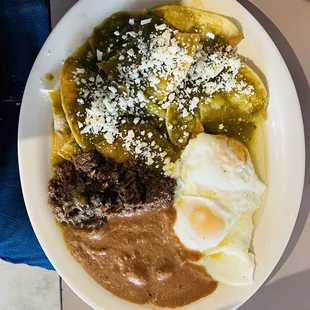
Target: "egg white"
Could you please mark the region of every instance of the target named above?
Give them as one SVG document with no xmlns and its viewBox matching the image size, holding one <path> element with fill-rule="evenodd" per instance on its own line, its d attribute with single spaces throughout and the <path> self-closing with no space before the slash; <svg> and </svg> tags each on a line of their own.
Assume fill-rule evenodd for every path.
<svg viewBox="0 0 310 310">
<path fill-rule="evenodd" d="M 254 255 L 249 252 L 253 229 L 252 216 L 254 211 L 259 207 L 261 198 L 266 188 L 264 184 L 258 179 L 247 148 L 241 143 L 234 139 L 221 135 L 210 135 L 202 132 L 194 139 L 190 141 L 176 165 L 174 175 L 177 180 L 174 206 L 177 211 L 177 217 L 174 229 L 181 242 L 188 248 L 201 251 L 206 255 L 201 262 L 214 279 L 220 282 L 236 285 L 246 285 L 252 283 L 255 266 Z M 200 210 L 202 215 L 206 212 L 207 216 L 192 215 L 196 207 Z M 207 228 L 200 227 L 204 222 L 214 228 L 214 232 Z"/>
<path fill-rule="evenodd" d="M 204 258 L 199 263 L 206 267 L 209 274 L 216 280 L 222 283 L 239 286 L 248 285 L 252 284 L 254 280 L 255 261 L 254 254 L 249 251 L 249 248 L 251 244 L 252 234 L 254 226 L 253 225 L 252 218 L 253 212 L 245 212 L 235 224 L 222 242 L 216 247 L 210 250 L 204 252 Z"/>
<path fill-rule="evenodd" d="M 202 133 L 189 142 L 176 166 L 176 174 L 178 185 L 176 190 L 176 194 L 195 196 L 199 196 L 217 200 L 223 205 L 235 212 L 240 212 L 240 210 L 255 210 L 259 205 L 262 193 L 265 191 L 265 185 L 258 179 L 253 166 L 249 152 L 243 144 L 234 139 L 221 135 L 213 135 Z"/>
</svg>

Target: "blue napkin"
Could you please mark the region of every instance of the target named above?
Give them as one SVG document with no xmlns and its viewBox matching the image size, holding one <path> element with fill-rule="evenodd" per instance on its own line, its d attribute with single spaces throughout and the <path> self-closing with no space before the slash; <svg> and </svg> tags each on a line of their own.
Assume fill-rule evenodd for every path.
<svg viewBox="0 0 310 310">
<path fill-rule="evenodd" d="M 49 1 L 41 0 L 0 0 L 0 74 L 0 199 L 0 258 L 6 261 L 14 263 L 23 263 L 48 269 L 53 269 L 40 246 L 32 229 L 25 207 L 20 185 L 17 152 L 17 133 L 20 104 L 23 92 L 30 70 L 35 59 L 50 30 Z"/>
</svg>

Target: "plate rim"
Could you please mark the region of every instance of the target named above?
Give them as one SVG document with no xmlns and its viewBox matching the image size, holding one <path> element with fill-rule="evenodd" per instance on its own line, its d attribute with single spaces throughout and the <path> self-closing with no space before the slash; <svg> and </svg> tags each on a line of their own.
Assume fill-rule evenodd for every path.
<svg viewBox="0 0 310 310">
<path fill-rule="evenodd" d="M 300 193 L 298 193 L 299 198 L 298 209 L 296 206 L 296 211 L 292 219 L 292 224 L 289 233 L 289 237 L 283 250 L 280 256 L 279 256 L 272 269 L 273 271 L 281 259 L 288 244 L 293 231 L 295 227 L 297 218 L 300 210 L 301 202 L 303 195 L 306 162 L 305 159 L 305 136 L 304 127 L 300 102 L 294 81 L 286 63 L 279 49 L 272 38 L 261 23 L 256 18 L 249 10 L 238 1 L 232 0 L 226 0 L 229 1 L 235 1 L 244 10 L 246 14 L 249 14 L 266 38 L 276 51 L 281 62 L 282 67 L 286 70 L 286 73 L 290 80 L 290 86 L 298 104 L 298 113 L 301 138 L 303 142 L 300 146 L 300 150 L 302 157 L 301 159 L 302 173 L 299 178 L 301 182 Z M 26 93 L 28 83 L 31 77 L 39 56 L 44 48 L 48 43 L 51 36 L 57 29 L 62 27 L 61 25 L 70 13 L 71 12 L 76 10 L 78 6 L 84 6 L 88 0 L 80 0 L 71 7 L 61 19 L 52 31 L 40 51 L 34 63 L 28 78 L 24 94 Z M 22 148 L 20 143 L 22 136 L 21 120 L 26 109 L 25 104 L 22 104 L 20 114 L 18 129 L 18 160 L 21 184 L 22 190 L 24 195 L 25 180 L 26 176 L 23 176 L 22 159 L 23 156 L 21 150 Z M 25 203 L 27 211 L 32 227 L 41 246 L 45 253 L 50 251 L 46 251 L 44 243 L 41 239 L 41 235 L 37 233 L 35 221 L 32 215 L 32 208 L 27 206 L 26 198 Z M 91 300 L 89 300 L 88 296 L 82 292 L 73 285 L 69 285 L 76 293 L 78 290 L 78 296 L 91 305 L 95 306 Z M 251 295 L 246 297 L 246 299 L 235 307 L 229 309 L 236 309 L 242 305 L 247 300 L 264 284 L 272 272 L 271 271 L 257 289 L 253 291 Z M 66 281 L 66 275 L 64 279 L 67 283 L 72 281 Z M 22 102 L 26 100 L 24 95 Z"/>
</svg>

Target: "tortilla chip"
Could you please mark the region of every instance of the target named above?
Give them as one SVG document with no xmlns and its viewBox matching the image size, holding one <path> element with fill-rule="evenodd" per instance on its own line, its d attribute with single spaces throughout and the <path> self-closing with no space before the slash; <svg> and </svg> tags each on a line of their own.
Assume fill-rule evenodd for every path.
<svg viewBox="0 0 310 310">
<path fill-rule="evenodd" d="M 266 88 L 264 84 L 258 75 L 247 65 L 243 63 L 236 78 L 238 82 L 244 81 L 247 84 L 253 86 L 253 94 L 241 93 L 236 90 L 227 96 L 230 102 L 233 106 L 237 106 L 242 111 L 250 115 L 252 120 L 256 120 L 259 118 L 265 118 L 267 105 L 268 105 L 268 93 Z"/>
<path fill-rule="evenodd" d="M 223 16 L 218 14 L 189 7 L 176 5 L 166 5 L 168 6 L 159 7 L 152 10 L 152 12 L 158 14 L 171 26 L 182 32 L 193 33 L 198 33 L 202 36 L 202 40 L 209 40 L 208 33 L 211 33 L 222 40 L 228 45 L 235 46 L 243 39 L 243 35 L 236 26 L 230 20 Z"/>
<path fill-rule="evenodd" d="M 190 115 L 186 117 L 183 117 L 178 109 L 176 105 L 172 105 L 167 108 L 166 121 L 166 125 L 169 137 L 172 143 L 180 148 L 184 148 L 188 143 L 189 139 L 194 138 L 200 133 L 204 131 L 204 128 L 201 123 L 197 115 Z"/>
<path fill-rule="evenodd" d="M 52 163 L 55 164 L 62 162 L 63 158 L 59 156 L 59 152 L 62 147 L 65 143 L 71 139 L 71 131 L 67 122 L 62 106 L 60 94 L 60 91 L 50 91 L 49 96 L 52 104 L 53 116 L 53 132 L 52 155 Z"/>
<path fill-rule="evenodd" d="M 168 73 L 167 79 L 160 79 L 160 83 L 156 85 L 156 89 L 152 87 L 147 86 L 145 93 L 147 97 L 154 96 L 158 101 L 163 100 L 172 92 L 176 89 L 185 78 L 190 67 L 193 61 L 193 59 L 190 61 L 186 61 L 182 62 L 182 66 L 180 69 L 181 74 L 176 77 L 173 71 Z M 191 33 L 177 33 L 175 37 L 181 47 L 185 48 L 187 52 L 187 55 L 193 57 L 195 54 L 199 45 L 200 39 L 200 35 Z"/>
<path fill-rule="evenodd" d="M 268 103 L 268 95 L 264 84 L 255 72 L 248 66 L 244 64 L 237 76 L 237 80 L 253 86 L 252 93 L 243 93 L 235 89 L 230 93 L 217 93 L 210 99 L 201 104 L 200 105 L 200 111 L 201 121 L 207 132 L 215 134 L 221 133 L 226 134 L 229 132 L 231 136 L 237 139 L 241 139 L 243 142 L 247 143 L 251 137 L 258 121 L 265 119 L 266 115 L 266 110 Z"/>
<path fill-rule="evenodd" d="M 164 109 L 157 104 L 151 101 L 149 101 L 146 105 L 146 109 L 149 115 L 156 116 L 157 116 L 164 119 L 166 118 L 166 113 L 165 109 Z"/>
<path fill-rule="evenodd" d="M 73 137 L 71 137 L 71 138 L 68 142 L 64 144 L 58 153 L 60 156 L 69 161 L 72 161 L 72 156 L 75 155 L 79 154 L 83 152 L 82 150 Z"/>
<path fill-rule="evenodd" d="M 128 120 L 128 122 L 120 127 L 120 137 L 116 138 L 114 142 L 111 145 L 104 140 L 100 143 L 96 145 L 97 151 L 104 156 L 112 159 L 119 163 L 123 163 L 135 159 L 134 154 L 134 150 L 127 149 L 125 146 L 124 136 L 125 138 L 130 130 L 134 133 L 134 139 L 138 140 L 142 143 L 146 143 L 149 147 L 153 141 L 154 145 L 153 148 L 155 150 L 159 149 L 166 152 L 167 156 L 172 157 L 176 154 L 170 142 L 153 126 L 149 123 L 145 124 L 134 124 Z M 154 158 L 154 167 L 157 163 L 162 167 L 162 159 L 158 158 Z M 135 158 L 139 160 L 141 158 Z"/>
<path fill-rule="evenodd" d="M 85 97 L 83 104 L 77 102 L 78 98 L 79 100 L 81 90 L 92 86 L 88 78 L 92 78 L 95 80 L 98 74 L 85 67 L 81 66 L 76 57 L 69 57 L 64 63 L 61 74 L 61 96 L 63 109 L 73 136 L 78 144 L 84 151 L 88 151 L 94 148 L 94 144 L 101 142 L 103 139 L 102 135 L 86 134 L 88 133 L 82 134 L 80 126 L 85 123 L 86 113 L 86 109 L 91 107 L 91 103 Z M 80 73 L 78 76 L 79 80 L 85 79 L 87 83 L 80 82 L 79 86 L 74 80 L 74 73 L 78 69 L 82 69 L 84 73 Z"/>
<path fill-rule="evenodd" d="M 91 36 L 88 41 L 95 55 L 97 55 L 97 49 L 102 53 L 100 59 L 96 59 L 99 61 L 106 61 L 117 54 L 125 40 L 122 39 L 122 34 L 126 34 L 124 33 L 135 30 L 140 23 L 135 23 L 134 25 L 130 25 L 129 20 L 133 18 L 133 14 L 130 12 L 118 12 L 103 21 L 102 23 L 95 27 Z M 120 33 L 119 37 L 114 34 L 117 31 L 121 32 Z M 136 18 L 140 18 L 140 14 L 136 14 Z"/>
<path fill-rule="evenodd" d="M 96 145 L 96 148 L 99 153 L 104 157 L 112 159 L 118 163 L 124 163 L 132 159 L 134 159 L 133 158 L 132 154 L 125 149 L 123 145 L 123 140 L 119 137 L 114 140 L 113 144 L 110 144 L 104 140 L 100 143 Z"/>
</svg>

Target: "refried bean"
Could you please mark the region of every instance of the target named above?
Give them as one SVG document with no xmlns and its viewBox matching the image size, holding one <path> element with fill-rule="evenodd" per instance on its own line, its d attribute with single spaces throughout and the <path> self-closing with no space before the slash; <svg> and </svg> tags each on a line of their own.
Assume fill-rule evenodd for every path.
<svg viewBox="0 0 310 310">
<path fill-rule="evenodd" d="M 165 209 L 146 211 L 127 217 L 116 217 L 109 220 L 107 225 L 92 231 L 80 230 L 65 226 L 64 237 L 69 249 L 74 257 L 97 282 L 110 292 L 129 301 L 139 304 L 151 303 L 158 306 L 173 308 L 186 305 L 198 300 L 214 292 L 218 284 L 210 277 L 203 266 L 195 264 L 203 255 L 199 252 L 188 250 L 183 246 L 173 231 L 173 226 L 176 219 L 176 210 L 172 207 Z"/>
</svg>

